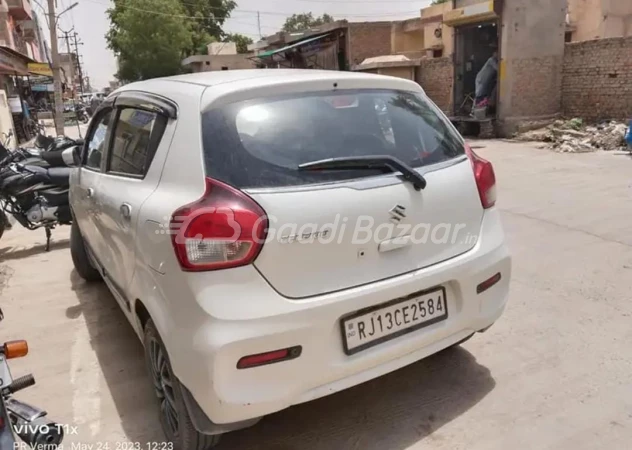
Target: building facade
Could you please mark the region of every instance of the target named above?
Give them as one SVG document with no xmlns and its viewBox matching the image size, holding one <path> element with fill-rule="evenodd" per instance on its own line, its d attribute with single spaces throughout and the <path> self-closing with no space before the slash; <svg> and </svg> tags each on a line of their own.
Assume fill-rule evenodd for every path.
<svg viewBox="0 0 632 450">
<path fill-rule="evenodd" d="M 229 70 L 250 69 L 255 68 L 253 61 L 249 59 L 254 53 L 249 53 L 241 54 L 237 52 L 237 45 L 233 42 L 215 42 L 207 45 L 207 55 L 193 55 L 182 60 L 182 66 L 186 69 L 192 72 L 199 72 Z"/>
<path fill-rule="evenodd" d="M 23 109 L 30 91 L 26 77 L 32 73 L 29 65 L 46 61 L 46 55 L 42 53 L 41 34 L 38 22 L 29 0 L 0 0 L 0 95 L 3 99 L 0 103 L 0 132 L 6 132 L 13 131 L 18 141 L 27 140 L 31 137 L 25 123 L 28 116 Z M 15 145 L 16 139 L 11 143 Z"/>
<path fill-rule="evenodd" d="M 568 12 L 566 20 L 567 27 L 566 32 L 566 42 L 574 42 L 605 38 L 626 37 L 632 36 L 632 1 L 628 0 L 568 0 Z"/>
<path fill-rule="evenodd" d="M 71 98 L 77 95 L 81 90 L 81 74 L 79 68 L 79 61 L 76 53 L 60 53 L 60 66 L 62 74 L 62 81 L 65 87 L 64 94 L 65 97 Z"/>
<path fill-rule="evenodd" d="M 349 22 L 344 19 L 299 32 L 290 33 L 284 32 L 279 32 L 249 46 L 254 52 L 254 60 L 258 67 L 278 68 L 283 67 L 306 68 L 333 70 L 347 70 L 369 58 L 391 53 L 392 22 Z"/>
</svg>

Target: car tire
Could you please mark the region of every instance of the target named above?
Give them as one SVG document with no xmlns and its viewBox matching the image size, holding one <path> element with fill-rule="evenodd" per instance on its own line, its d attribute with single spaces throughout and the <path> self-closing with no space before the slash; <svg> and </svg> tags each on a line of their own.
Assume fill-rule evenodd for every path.
<svg viewBox="0 0 632 450">
<path fill-rule="evenodd" d="M 92 264 L 86 250 L 84 241 L 78 226 L 75 221 L 71 225 L 70 247 L 72 259 L 75 269 L 81 278 L 89 282 L 98 281 L 102 279 L 101 275 L 97 269 Z"/>
<path fill-rule="evenodd" d="M 151 319 L 145 324 L 144 333 L 145 359 L 154 390 L 160 404 L 159 412 L 161 424 L 166 437 L 173 445 L 173 450 L 209 450 L 217 445 L 221 435 L 206 435 L 198 432 L 195 428 L 184 401 L 181 384 L 174 375 L 166 349 Z"/>
</svg>

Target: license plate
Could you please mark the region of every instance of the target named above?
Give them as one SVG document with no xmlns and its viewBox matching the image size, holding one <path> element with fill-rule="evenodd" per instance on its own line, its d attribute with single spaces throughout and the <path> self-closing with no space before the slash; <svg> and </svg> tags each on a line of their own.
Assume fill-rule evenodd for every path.
<svg viewBox="0 0 632 450">
<path fill-rule="evenodd" d="M 345 354 L 350 355 L 413 331 L 447 319 L 448 315 L 445 287 L 440 287 L 429 290 L 412 294 L 402 299 L 398 299 L 353 313 L 341 319 L 341 327 Z"/>
</svg>

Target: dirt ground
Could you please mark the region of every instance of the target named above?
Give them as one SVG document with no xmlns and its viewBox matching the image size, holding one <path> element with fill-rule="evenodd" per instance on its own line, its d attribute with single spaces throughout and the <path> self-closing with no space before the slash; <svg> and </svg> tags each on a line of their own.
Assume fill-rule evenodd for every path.
<svg viewBox="0 0 632 450">
<path fill-rule="evenodd" d="M 495 164 L 499 187 L 499 206 L 502 211 L 507 237 L 515 258 L 511 300 L 504 317 L 486 333 L 476 336 L 461 348 L 447 351 L 355 388 L 271 415 L 254 427 L 226 435 L 218 449 L 304 450 L 505 449 L 629 449 L 632 436 L 632 223 L 630 214 L 632 159 L 621 154 L 556 154 L 529 144 L 498 141 L 476 141 L 477 151 Z M 73 272 L 68 247 L 68 229 L 55 229 L 53 249 L 48 253 L 43 252 L 44 232 L 30 232 L 15 228 L 0 239 L 0 272 L 5 282 L 0 301 L 6 317 L 0 326 L 2 339 L 28 338 L 31 348 L 29 356 L 12 364 L 14 376 L 33 371 L 39 384 L 19 394 L 20 398 L 46 408 L 54 419 L 77 427 L 79 435 L 69 435 L 66 442 L 110 443 L 110 450 L 124 450 L 123 442 L 161 442 L 162 436 L 142 359 L 142 348 L 109 292 L 101 285 L 85 285 Z"/>
</svg>

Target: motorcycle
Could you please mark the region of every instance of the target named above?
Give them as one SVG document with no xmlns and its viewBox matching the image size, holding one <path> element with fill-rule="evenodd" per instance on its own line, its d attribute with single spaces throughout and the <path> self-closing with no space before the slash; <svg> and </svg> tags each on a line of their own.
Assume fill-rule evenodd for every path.
<svg viewBox="0 0 632 450">
<path fill-rule="evenodd" d="M 42 152 L 39 159 L 26 158 L 21 151 L 10 152 L 0 149 L 0 237 L 9 226 L 8 215 L 12 216 L 24 227 L 30 230 L 44 228 L 46 235 L 46 251 L 50 250 L 51 230 L 58 225 L 71 225 L 72 219 L 68 197 L 69 186 L 70 166 L 75 165 L 76 153 L 75 146 L 59 150 Z"/>
<path fill-rule="evenodd" d="M 90 117 L 88 113 L 86 105 L 82 104 L 77 104 L 75 107 L 75 111 L 76 117 L 78 121 L 84 124 L 88 123 L 90 119 Z"/>
<path fill-rule="evenodd" d="M 25 340 L 5 342 L 0 349 L 0 449 L 13 449 L 20 448 L 16 440 L 16 435 L 25 443 L 33 448 L 54 449 L 59 447 L 63 440 L 65 427 L 47 418 L 47 412 L 13 398 L 14 394 L 35 384 L 35 380 L 32 374 L 13 379 L 8 363 L 9 360 L 26 356 L 28 352 L 28 345 Z M 0 322 L 4 318 L 1 308 L 0 310 Z"/>
</svg>

